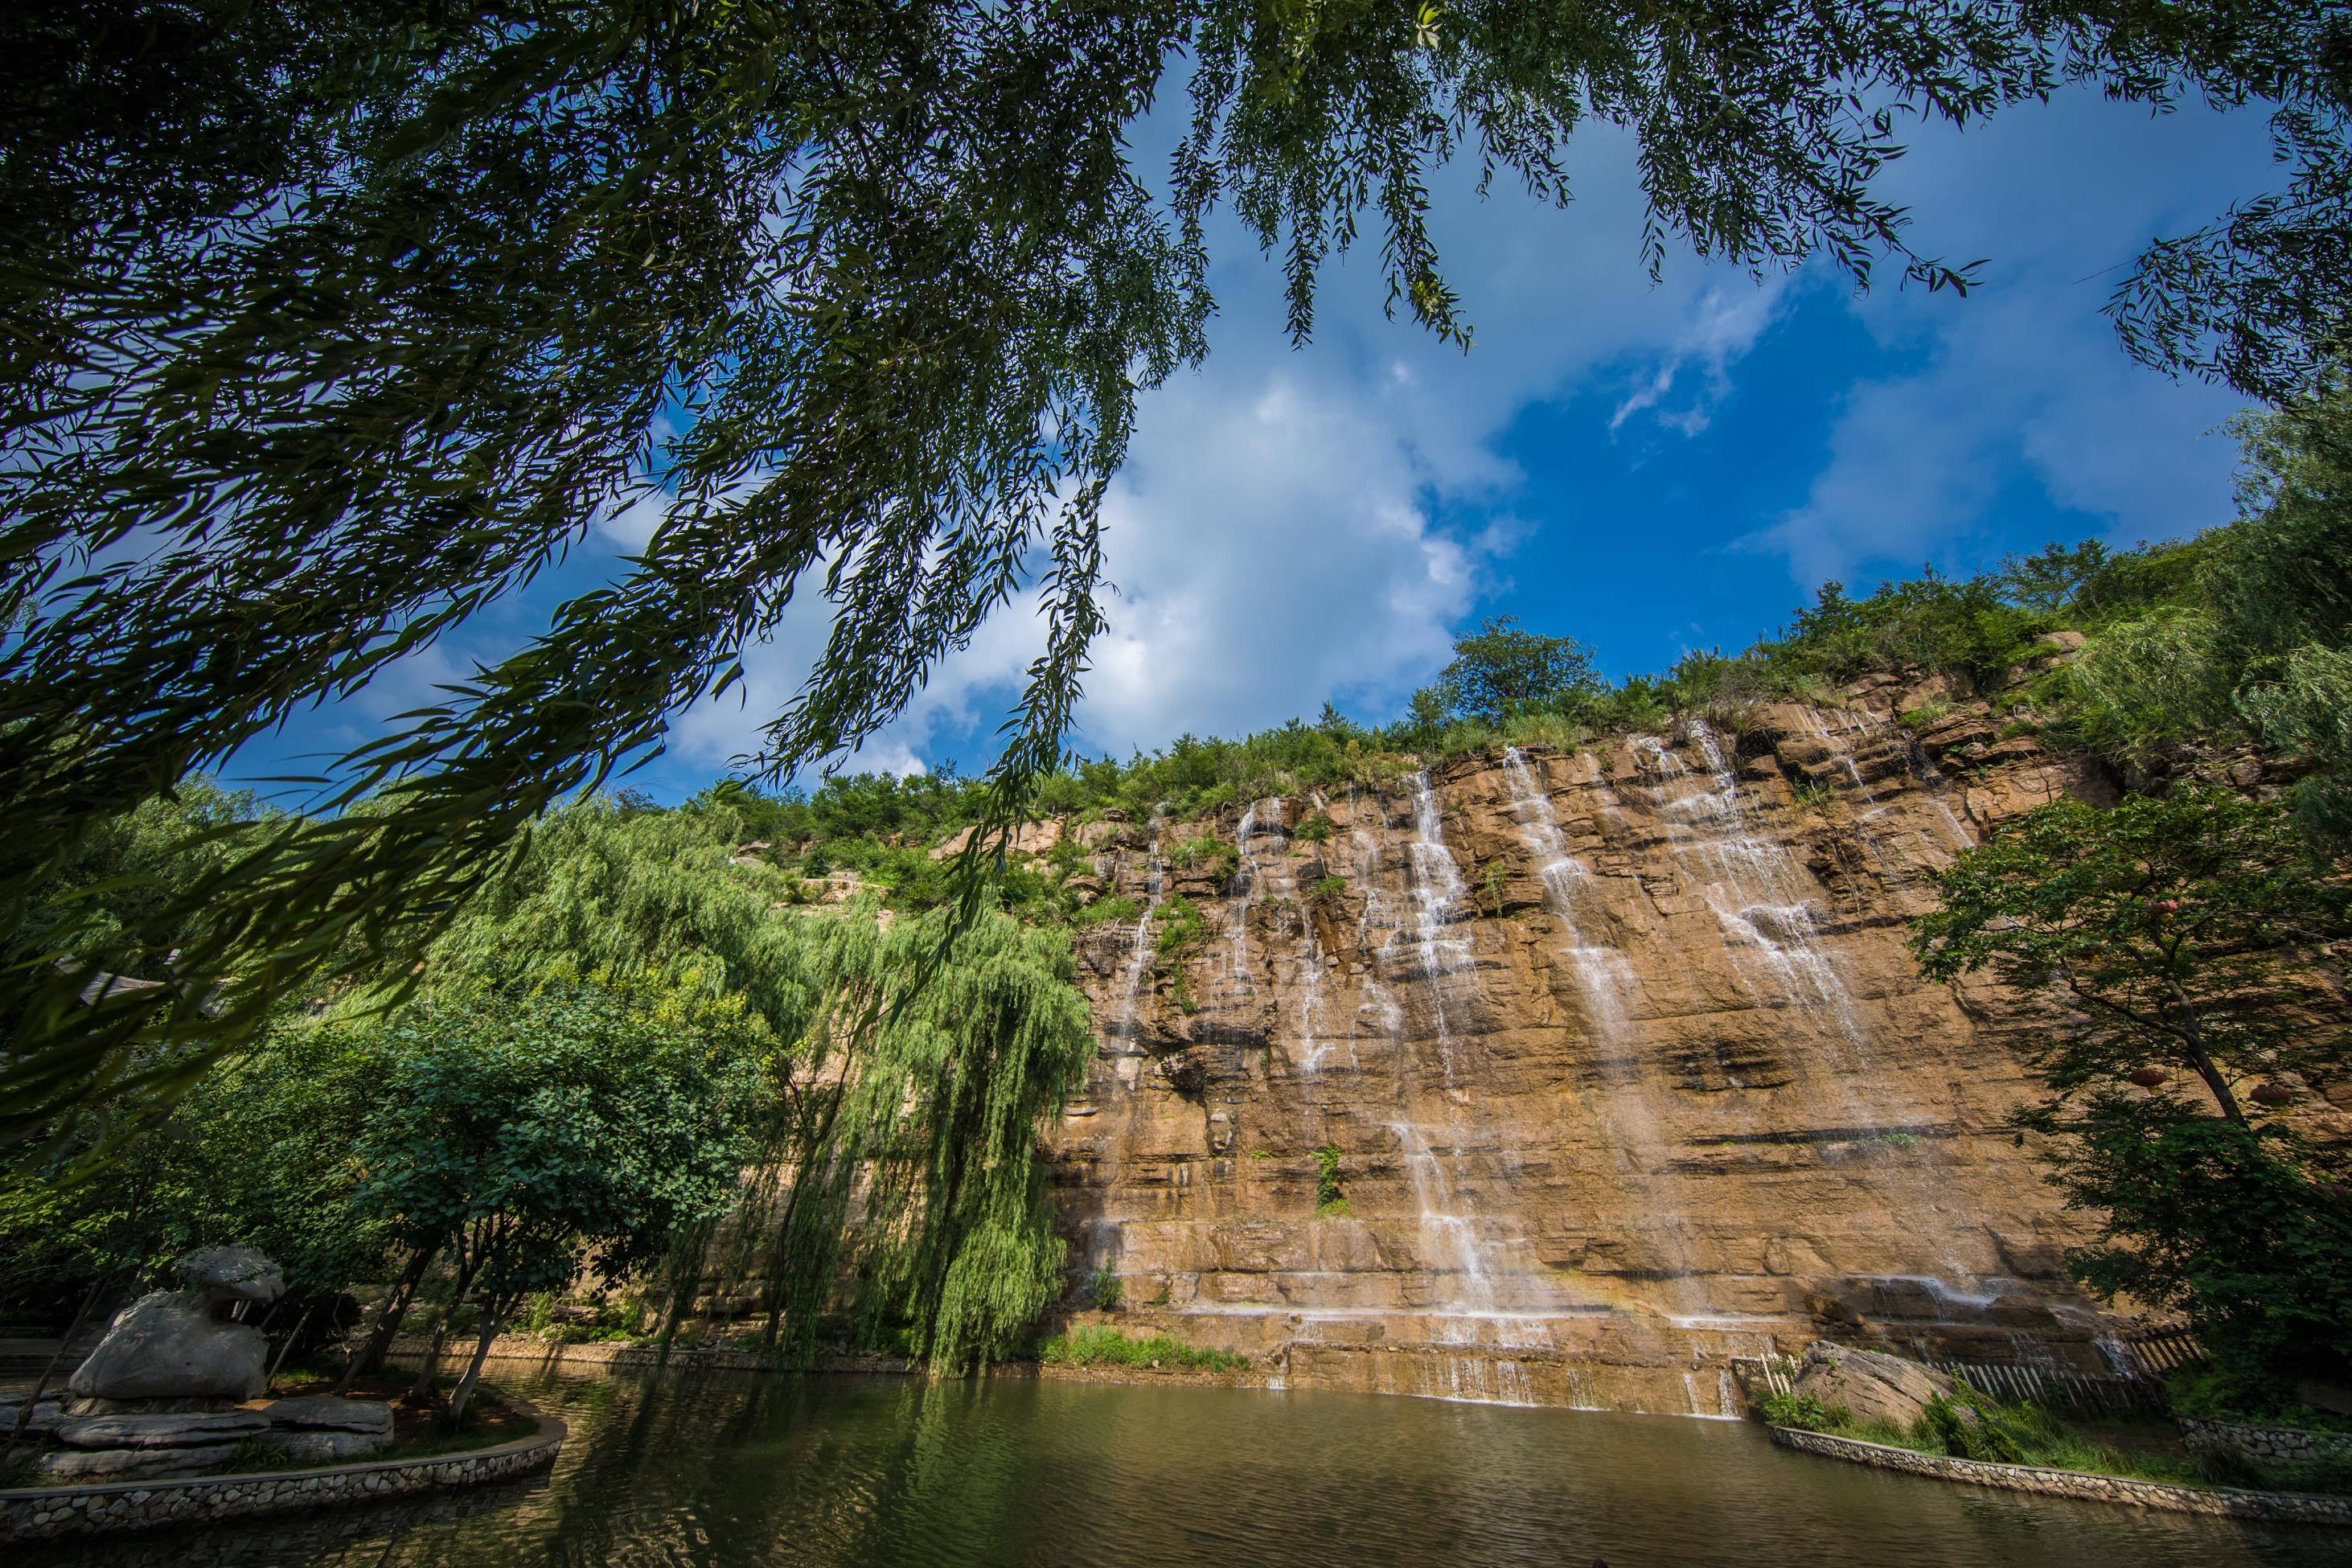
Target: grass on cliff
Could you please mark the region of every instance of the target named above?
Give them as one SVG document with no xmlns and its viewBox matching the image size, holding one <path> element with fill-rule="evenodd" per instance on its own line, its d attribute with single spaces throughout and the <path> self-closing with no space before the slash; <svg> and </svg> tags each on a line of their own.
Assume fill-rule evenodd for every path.
<svg viewBox="0 0 2352 1568">
<path fill-rule="evenodd" d="M 1079 1327 L 1046 1342 L 1040 1349 L 1040 1360 L 1049 1364 L 1082 1367 L 1099 1365 L 1154 1366 L 1217 1371 L 1240 1371 L 1250 1365 L 1247 1355 L 1191 1346 L 1160 1334 L 1132 1339 L 1112 1327 Z"/>
<path fill-rule="evenodd" d="M 1766 1418 L 1774 1424 L 1943 1457 L 2035 1467 L 2173 1485 L 2215 1486 L 2301 1492 L 2352 1493 L 2352 1466 L 2322 1463 L 2266 1469 L 2231 1454 L 2190 1455 L 2168 1444 L 2165 1451 L 2146 1451 L 2097 1441 L 2035 1404 L 2000 1405 L 1962 1385 L 1979 1419 L 1970 1423 L 1955 1402 L 1940 1398 L 1929 1401 L 1920 1420 L 1906 1430 L 1885 1422 L 1856 1420 L 1843 1405 L 1825 1405 L 1817 1398 L 1770 1394 L 1762 1400 Z"/>
</svg>

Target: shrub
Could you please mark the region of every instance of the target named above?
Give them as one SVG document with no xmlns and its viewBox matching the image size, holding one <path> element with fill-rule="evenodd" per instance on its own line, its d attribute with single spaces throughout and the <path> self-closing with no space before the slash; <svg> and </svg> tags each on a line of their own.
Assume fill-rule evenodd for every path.
<svg viewBox="0 0 2352 1568">
<path fill-rule="evenodd" d="M 1083 928 L 1107 923 L 1125 925 L 1140 918 L 1142 909 L 1136 900 L 1130 897 L 1120 895 L 1103 898 L 1077 911 L 1073 917 L 1073 923 Z"/>
<path fill-rule="evenodd" d="M 1302 819 L 1293 836 L 1298 842 L 1310 844 L 1324 842 L 1331 837 L 1335 826 L 1328 815 L 1319 810 L 1309 814 Z"/>
<path fill-rule="evenodd" d="M 1098 1326 L 1075 1329 L 1045 1342 L 1040 1349 L 1040 1359 L 1050 1364 L 1078 1366 L 1103 1364 L 1132 1366 L 1165 1366 L 1218 1371 L 1239 1371 L 1250 1365 L 1249 1357 L 1234 1352 L 1189 1346 L 1161 1334 L 1132 1339 L 1115 1329 Z"/>
<path fill-rule="evenodd" d="M 1318 1213 L 1328 1215 L 1337 1212 L 1343 1212 L 1345 1200 L 1340 1177 L 1340 1152 L 1334 1146 L 1328 1144 L 1317 1152 L 1318 1166 L 1317 1195 Z"/>
<path fill-rule="evenodd" d="M 1098 1269 L 1093 1275 L 1090 1286 L 1091 1294 L 1098 1309 L 1107 1312 L 1119 1310 L 1123 1301 L 1123 1286 L 1119 1276 L 1108 1270 Z"/>
</svg>

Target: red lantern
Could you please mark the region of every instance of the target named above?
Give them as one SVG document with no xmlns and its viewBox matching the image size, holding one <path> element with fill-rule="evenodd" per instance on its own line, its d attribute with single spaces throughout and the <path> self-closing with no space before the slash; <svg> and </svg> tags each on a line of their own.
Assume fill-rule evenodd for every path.
<svg viewBox="0 0 2352 1568">
<path fill-rule="evenodd" d="M 2292 1091 L 2276 1084 L 2265 1083 L 2252 1089 L 2250 1097 L 2255 1103 L 2266 1106 L 2277 1106 L 2289 1103 L 2295 1098 Z"/>
<path fill-rule="evenodd" d="M 2152 1089 L 2165 1083 L 2169 1076 L 2164 1068 L 2150 1066 L 2137 1069 L 2129 1075 L 2130 1081 L 2140 1087 Z"/>
<path fill-rule="evenodd" d="M 2179 900 L 2170 899 L 2150 900 L 2147 906 L 2150 911 L 2159 916 L 2169 916 L 2178 913 L 2179 907 Z"/>
</svg>

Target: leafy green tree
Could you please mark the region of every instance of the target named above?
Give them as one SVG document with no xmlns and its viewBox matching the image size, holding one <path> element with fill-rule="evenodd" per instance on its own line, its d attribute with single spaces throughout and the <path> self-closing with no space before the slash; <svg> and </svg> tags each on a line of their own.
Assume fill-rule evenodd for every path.
<svg viewBox="0 0 2352 1568">
<path fill-rule="evenodd" d="M 731 1205 L 764 1087 L 758 1056 L 691 1024 L 592 988 L 518 996 L 485 993 L 470 1003 L 420 1002 L 384 1031 L 391 1064 L 383 1093 L 369 1110 L 355 1151 L 367 1173 L 352 1198 L 354 1213 L 440 1244 L 453 1257 L 458 1300 L 471 1298 L 482 1311 L 476 1353 L 451 1398 L 452 1420 L 459 1419 L 493 1340 L 529 1292 L 568 1289 L 584 1264 L 617 1282 L 665 1258 L 677 1235 Z"/>
<path fill-rule="evenodd" d="M 2352 1062 L 2352 1035 L 2339 994 L 2318 969 L 2318 945 L 2352 930 L 2352 889 L 2324 872 L 2279 807 L 2191 783 L 2161 799 L 2135 795 L 2110 811 L 2063 801 L 2030 813 L 1937 875 L 1942 907 L 1914 921 L 1913 950 L 1927 975 L 1948 980 L 1982 970 L 2043 1007 L 2021 1048 L 2048 1095 L 2021 1114 L 2020 1126 L 2052 1135 L 2056 1180 L 2074 1205 L 2103 1214 L 2104 1244 L 2076 1258 L 2078 1274 L 2097 1289 L 2187 1310 L 2246 1390 L 2273 1387 L 2290 1372 L 2352 1367 L 2352 1207 L 2331 1181 L 2347 1164 L 2341 1152 L 2312 1148 L 2281 1112 Z"/>
<path fill-rule="evenodd" d="M 1591 650 L 1572 637 L 1546 636 L 1523 630 L 1512 616 L 1488 618 L 1475 634 L 1455 639 L 1453 658 L 1441 673 L 1436 688 L 1449 715 L 1498 723 L 1527 713 L 1560 710 L 1590 698 L 1601 689 Z"/>
<path fill-rule="evenodd" d="M 2345 27 L 2333 8 L 2198 1 L 2053 8 L 1785 1 L 1606 13 L 1557 0 L 1331 5 L 1208 0 L 1153 6 L 932 0 L 905 5 L 438 0 L 81 0 L 0 15 L 0 905 L 15 907 L 103 824 L 318 700 L 348 691 L 547 565 L 619 505 L 658 519 L 620 581 L 572 600 L 541 637 L 344 761 L 329 800 L 380 794 L 382 809 L 286 824 L 205 891 L 212 922 L 185 949 L 201 985 L 236 978 L 225 1016 L 152 994 L 108 1019 L 75 1011 L 73 978 L 20 963 L 0 976 L 23 1048 L 0 1095 L 0 1135 L 33 1137 L 100 1093 L 169 1100 L 209 1052 L 253 1035 L 328 953 L 362 968 L 429 933 L 484 882 L 535 816 L 658 746 L 668 715 L 740 678 L 739 649 L 820 591 L 835 611 L 828 647 L 766 736 L 761 766 L 782 775 L 867 737 L 1034 572 L 1046 602 L 1047 646 L 1021 694 L 968 866 L 976 872 L 1055 765 L 1100 609 L 1100 500 L 1127 448 L 1138 395 L 1203 352 L 1210 212 L 1223 202 L 1286 269 L 1292 333 L 1309 331 L 1319 268 L 1373 215 L 1391 303 L 1449 342 L 1472 335 L 1433 241 L 1429 172 L 1458 156 L 1563 204 L 1570 137 L 1596 120 L 1633 136 L 1650 208 L 1643 258 L 1655 272 L 1672 238 L 1762 272 L 1822 253 L 1860 284 L 1886 263 L 1928 286 L 1966 286 L 1969 271 L 1917 253 L 1880 180 L 1909 114 L 1965 125 L 2077 80 L 2130 101 L 2264 105 L 2285 158 L 2284 188 L 2149 251 L 2112 307 L 2126 344 L 2145 358 L 2274 396 L 2307 383 L 2346 320 Z M 1181 60 L 1192 114 L 1161 202 L 1129 142 Z M 155 1037 L 202 1047 L 164 1071 L 140 1051 Z M 138 973 L 143 937 L 90 962 Z"/>
<path fill-rule="evenodd" d="M 2239 665 L 2234 707 L 2268 744 L 2316 764 L 2297 788 L 2297 814 L 2309 832 L 2339 847 L 2352 844 L 2352 384 L 2338 384 L 2325 395 L 2241 419 L 2237 427 L 2248 453 L 2239 495 L 2242 520 L 2217 541 L 2203 574 L 2214 613 L 2216 640 L 2224 655 Z"/>
<path fill-rule="evenodd" d="M 1096 1043 L 1066 936 L 996 914 L 960 926 L 941 911 L 882 929 L 869 919 L 821 922 L 830 1006 L 813 1035 L 815 1061 L 839 1060 L 761 1163 L 790 1180 L 756 1194 L 742 1230 L 767 1244 L 754 1262 L 775 1289 L 768 1343 L 805 1354 L 847 1274 L 868 1334 L 897 1329 L 914 1355 L 945 1370 L 1003 1355 L 1058 1290 L 1064 1255 L 1034 1151 L 1036 1129 L 1079 1083 Z M 850 1200 L 862 1181 L 861 1213 L 853 1226 Z"/>
</svg>

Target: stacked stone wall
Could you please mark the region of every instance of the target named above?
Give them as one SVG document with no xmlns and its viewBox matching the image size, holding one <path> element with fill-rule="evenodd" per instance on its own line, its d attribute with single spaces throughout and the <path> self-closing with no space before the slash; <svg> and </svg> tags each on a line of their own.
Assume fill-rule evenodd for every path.
<svg viewBox="0 0 2352 1568">
<path fill-rule="evenodd" d="M 2078 1472 L 1949 1458 L 1825 1434 L 1773 1426 L 1771 1440 L 1784 1447 L 1882 1468 L 1996 1489 L 2191 1513 L 2278 1522 L 2352 1527 L 2352 1498 L 2174 1485 Z"/>
<path fill-rule="evenodd" d="M 511 1479 L 551 1466 L 567 1432 L 562 1420 L 535 1412 L 541 1425 L 530 1436 L 471 1453 L 257 1474 L 172 1479 L 86 1486 L 0 1490 L 0 1546 L 204 1524 L 395 1498 Z"/>
</svg>

